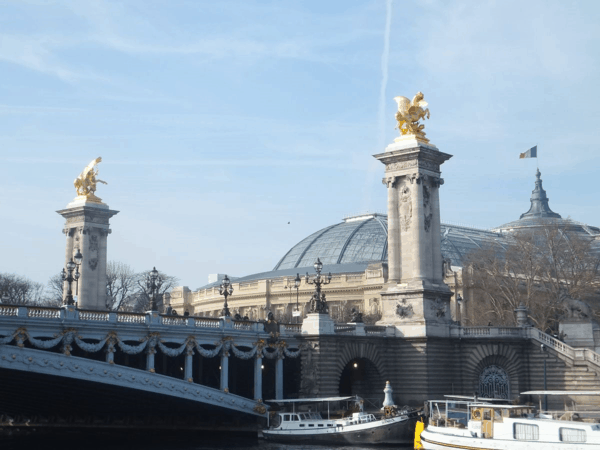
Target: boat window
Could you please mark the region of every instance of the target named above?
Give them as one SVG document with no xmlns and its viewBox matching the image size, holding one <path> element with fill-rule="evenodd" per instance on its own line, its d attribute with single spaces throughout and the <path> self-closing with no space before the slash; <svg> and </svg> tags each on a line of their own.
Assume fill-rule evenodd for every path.
<svg viewBox="0 0 600 450">
<path fill-rule="evenodd" d="M 483 413 L 483 419 L 486 420 L 491 420 L 491 410 L 486 408 Z"/>
<path fill-rule="evenodd" d="M 309 427 L 314 427 L 314 424 L 308 424 Z"/>
<path fill-rule="evenodd" d="M 502 422 L 503 420 L 502 415 L 502 411 L 498 409 L 495 409 L 493 410 L 494 414 L 494 421 L 498 422 Z"/>
<path fill-rule="evenodd" d="M 539 440 L 539 429 L 538 425 L 519 423 L 514 423 L 514 438 L 518 440 Z"/>
<path fill-rule="evenodd" d="M 332 427 L 334 425 L 330 423 L 327 424 L 328 427 Z"/>
<path fill-rule="evenodd" d="M 292 421 L 299 421 L 299 419 L 298 415 L 292 415 Z"/>
<path fill-rule="evenodd" d="M 559 427 L 559 433 L 560 441 L 565 442 L 586 442 L 586 431 L 582 429 L 567 428 Z"/>
<path fill-rule="evenodd" d="M 325 425 L 323 424 L 318 424 L 318 427 L 322 427 Z"/>
<path fill-rule="evenodd" d="M 283 419 L 285 421 L 290 421 L 290 414 L 284 414 Z"/>
<path fill-rule="evenodd" d="M 305 427 L 305 424 L 299 424 L 300 427 Z"/>
</svg>

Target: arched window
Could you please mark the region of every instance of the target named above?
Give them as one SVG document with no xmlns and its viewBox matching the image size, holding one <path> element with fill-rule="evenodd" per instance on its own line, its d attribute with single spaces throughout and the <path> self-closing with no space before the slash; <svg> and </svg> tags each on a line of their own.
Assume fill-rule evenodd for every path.
<svg viewBox="0 0 600 450">
<path fill-rule="evenodd" d="M 494 398 L 509 399 L 510 395 L 509 382 L 509 377 L 505 370 L 495 365 L 490 365 L 483 370 L 479 377 L 479 396 L 486 398 Z"/>
</svg>

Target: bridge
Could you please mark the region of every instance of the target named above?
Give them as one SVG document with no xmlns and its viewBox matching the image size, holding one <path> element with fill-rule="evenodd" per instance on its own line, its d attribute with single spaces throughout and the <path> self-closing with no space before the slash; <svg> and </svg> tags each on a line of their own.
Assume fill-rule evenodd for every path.
<svg viewBox="0 0 600 450">
<path fill-rule="evenodd" d="M 275 324 L 277 331 L 269 331 L 269 324 L 233 320 L 229 317 L 213 318 L 170 316 L 151 312 L 144 314 L 77 310 L 73 305 L 58 308 L 0 305 L 0 424 L 7 426 L 29 425 L 59 427 L 122 427 L 194 429 L 241 429 L 255 426 L 258 419 L 267 417 L 268 409 L 263 403 L 264 393 L 271 398 L 283 398 L 286 385 L 284 373 L 298 373 L 300 351 L 297 326 Z"/>
<path fill-rule="evenodd" d="M 0 426 L 22 426 L 171 429 L 254 430 L 258 419 L 267 417 L 268 409 L 263 398 L 277 398 L 349 395 L 357 394 L 381 402 L 385 380 L 393 384 L 395 401 L 402 404 L 422 405 L 423 400 L 449 394 L 469 394 L 483 392 L 515 398 L 522 391 L 544 389 L 544 365 L 547 371 L 547 388 L 554 390 L 594 390 L 600 381 L 600 355 L 588 349 L 575 349 L 533 327 L 463 327 L 451 324 L 446 337 L 405 337 L 396 326 L 366 326 L 362 323 L 333 325 L 329 330 L 307 333 L 298 325 L 240 321 L 230 317 L 214 318 L 173 316 L 149 312 L 144 314 L 79 310 L 70 305 L 59 308 L 0 305 Z"/>
</svg>

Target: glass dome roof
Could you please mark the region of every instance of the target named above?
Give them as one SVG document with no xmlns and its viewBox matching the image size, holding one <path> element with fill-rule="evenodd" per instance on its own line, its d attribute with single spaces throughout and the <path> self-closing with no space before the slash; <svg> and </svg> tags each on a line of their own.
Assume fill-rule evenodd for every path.
<svg viewBox="0 0 600 450">
<path fill-rule="evenodd" d="M 383 262 L 387 261 L 387 216 L 380 214 L 369 214 L 347 218 L 341 223 L 327 227 L 312 234 L 290 249 L 275 267 L 274 271 L 313 266 L 315 259 L 320 258 L 325 266 L 341 264 Z M 463 257 L 471 251 L 485 245 L 504 240 L 504 236 L 500 233 L 454 225 L 442 224 L 440 237 L 443 257 L 451 260 L 453 265 L 462 265 Z"/>
</svg>

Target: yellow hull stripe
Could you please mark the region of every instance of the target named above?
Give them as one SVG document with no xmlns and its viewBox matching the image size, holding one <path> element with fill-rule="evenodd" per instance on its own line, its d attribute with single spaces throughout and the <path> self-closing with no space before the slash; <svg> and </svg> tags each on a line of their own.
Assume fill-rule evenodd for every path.
<svg viewBox="0 0 600 450">
<path fill-rule="evenodd" d="M 445 443 L 433 441 L 425 438 L 421 436 L 421 441 L 424 442 L 442 446 L 444 447 L 460 449 L 473 450 L 496 450 L 498 449 L 494 449 L 485 447 L 475 447 L 459 445 Z"/>
</svg>

